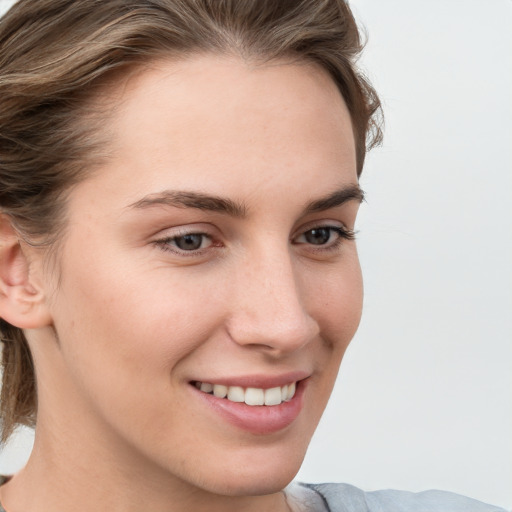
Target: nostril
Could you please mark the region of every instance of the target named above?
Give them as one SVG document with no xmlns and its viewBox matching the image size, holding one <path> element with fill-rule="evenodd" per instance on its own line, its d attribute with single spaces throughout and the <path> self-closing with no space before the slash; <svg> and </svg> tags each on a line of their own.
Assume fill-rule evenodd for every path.
<svg viewBox="0 0 512 512">
<path fill-rule="evenodd" d="M 227 327 L 228 334 L 234 343 L 248 347 L 259 348 L 269 352 L 273 351 L 282 352 L 291 352 L 299 349 L 315 340 L 319 334 L 320 330 L 318 324 L 311 318 L 296 319 L 295 321 L 286 321 L 277 316 L 268 320 L 259 321 L 253 317 L 249 320 L 244 321 L 244 317 L 239 317 L 230 321 Z"/>
</svg>

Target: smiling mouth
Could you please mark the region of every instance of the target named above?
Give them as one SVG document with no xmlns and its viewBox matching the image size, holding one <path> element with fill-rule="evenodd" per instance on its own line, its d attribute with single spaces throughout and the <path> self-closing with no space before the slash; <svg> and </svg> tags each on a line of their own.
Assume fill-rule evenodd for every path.
<svg viewBox="0 0 512 512">
<path fill-rule="evenodd" d="M 283 386 L 266 389 L 250 387 L 245 388 L 238 386 L 228 386 L 197 381 L 193 383 L 197 389 L 207 394 L 236 403 L 244 403 L 250 406 L 276 406 L 289 401 L 294 397 L 296 389 L 296 382 L 292 382 Z"/>
</svg>

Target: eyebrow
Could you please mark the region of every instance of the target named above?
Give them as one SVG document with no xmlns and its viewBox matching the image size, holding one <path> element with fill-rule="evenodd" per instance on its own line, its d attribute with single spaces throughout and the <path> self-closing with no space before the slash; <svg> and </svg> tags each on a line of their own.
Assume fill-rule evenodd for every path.
<svg viewBox="0 0 512 512">
<path fill-rule="evenodd" d="M 308 204 L 305 209 L 305 213 L 311 213 L 320 212 L 340 206 L 349 201 L 354 200 L 360 203 L 364 201 L 364 193 L 358 184 L 353 184 L 344 187 L 334 192 L 323 198 L 314 201 Z"/>
<path fill-rule="evenodd" d="M 151 194 L 129 206 L 136 209 L 142 209 L 155 206 L 169 206 L 181 208 L 191 208 L 208 211 L 224 213 L 230 216 L 242 218 L 246 216 L 247 212 L 247 208 L 242 204 L 229 199 L 197 192 L 187 191 L 174 191 L 169 190 L 155 194 Z"/>
<path fill-rule="evenodd" d="M 191 191 L 179 191 L 168 190 L 154 194 L 150 194 L 130 205 L 129 208 L 140 209 L 144 209 L 157 206 L 168 206 L 180 208 L 192 208 L 200 210 L 222 213 L 237 218 L 243 218 L 247 216 L 248 208 L 242 203 L 237 202 L 227 198 Z M 312 213 L 324 211 L 335 207 L 340 206 L 348 201 L 355 200 L 361 203 L 364 199 L 364 193 L 358 184 L 352 184 L 344 187 L 324 197 L 308 203 L 304 209 L 305 213 Z"/>
</svg>

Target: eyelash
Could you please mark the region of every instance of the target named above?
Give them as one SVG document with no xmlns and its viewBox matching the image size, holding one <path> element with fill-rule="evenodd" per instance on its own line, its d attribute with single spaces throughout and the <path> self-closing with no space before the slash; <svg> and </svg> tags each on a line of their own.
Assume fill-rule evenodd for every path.
<svg viewBox="0 0 512 512">
<path fill-rule="evenodd" d="M 355 240 L 356 236 L 355 231 L 340 226 L 320 225 L 311 228 L 301 233 L 298 238 L 314 231 L 329 230 L 329 239 L 334 232 L 338 235 L 336 240 L 330 243 L 328 242 L 324 244 L 309 244 L 308 242 L 302 243 L 305 245 L 310 245 L 311 249 L 316 252 L 323 252 L 334 251 L 340 247 L 344 241 L 350 241 Z M 296 245 L 303 245 L 299 243 L 295 242 Z"/>
<path fill-rule="evenodd" d="M 196 231 L 187 231 L 155 241 L 155 243 L 161 250 L 173 253 L 185 257 L 192 257 L 202 255 L 206 251 L 212 247 L 221 247 L 220 243 L 215 243 L 212 236 L 207 233 Z M 193 250 L 184 250 L 171 243 L 188 236 L 198 236 L 206 238 L 211 240 L 211 244 L 206 247 Z"/>
<path fill-rule="evenodd" d="M 213 247 L 221 247 L 222 243 L 216 243 L 210 234 L 198 231 L 186 231 L 188 232 L 179 233 L 173 236 L 163 238 L 154 242 L 161 250 L 171 252 L 180 256 L 189 257 L 200 256 L 206 251 Z M 291 242 L 295 245 L 309 245 L 314 252 L 334 252 L 345 241 L 351 241 L 356 239 L 356 232 L 344 227 L 328 225 L 318 225 L 310 228 L 303 232 L 295 238 L 299 238 L 308 234 L 316 230 L 330 230 L 329 239 L 334 232 L 338 235 L 337 240 L 323 244 L 314 244 L 306 242 Z M 192 250 L 184 250 L 171 243 L 188 236 L 198 236 L 209 239 L 212 243 L 206 247 Z"/>
</svg>

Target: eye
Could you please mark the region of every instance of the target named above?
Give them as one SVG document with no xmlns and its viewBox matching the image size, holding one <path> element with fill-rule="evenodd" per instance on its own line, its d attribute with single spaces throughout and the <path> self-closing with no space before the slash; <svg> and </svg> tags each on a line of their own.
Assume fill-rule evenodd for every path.
<svg viewBox="0 0 512 512">
<path fill-rule="evenodd" d="M 325 246 L 326 249 L 337 247 L 343 239 L 352 240 L 356 237 L 353 231 L 340 226 L 319 226 L 308 230 L 299 235 L 294 241 L 295 244 L 306 244 L 316 246 Z"/>
<path fill-rule="evenodd" d="M 317 245 L 323 245 L 329 242 L 333 233 L 332 228 L 322 227 L 321 228 L 317 228 L 309 230 L 303 235 L 306 243 Z"/>
<path fill-rule="evenodd" d="M 205 247 L 211 241 L 203 234 L 192 233 L 176 237 L 170 240 L 177 247 L 181 250 L 188 251 L 192 251 L 200 249 Z"/>
<path fill-rule="evenodd" d="M 169 237 L 156 241 L 156 244 L 164 250 L 166 250 L 177 253 L 192 253 L 201 251 L 202 249 L 206 249 L 213 245 L 212 237 L 204 233 L 185 233 L 170 237 Z"/>
</svg>

